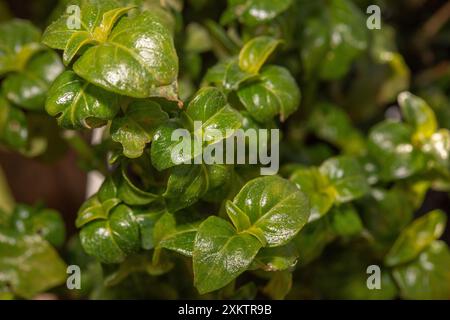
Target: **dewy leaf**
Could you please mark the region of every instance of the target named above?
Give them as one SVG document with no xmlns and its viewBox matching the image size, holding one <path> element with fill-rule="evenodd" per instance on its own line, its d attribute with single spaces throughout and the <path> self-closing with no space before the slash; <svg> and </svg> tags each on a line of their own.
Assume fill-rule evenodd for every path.
<svg viewBox="0 0 450 320">
<path fill-rule="evenodd" d="M 156 102 L 148 101 L 136 101 L 129 106 L 124 116 L 122 117 L 116 117 L 112 122 L 110 130 L 112 140 L 121 143 L 123 147 L 123 152 L 126 157 L 131 158 L 136 158 L 141 156 L 147 143 L 151 142 L 153 135 L 158 127 L 169 119 L 168 115 L 161 108 Z"/>
<path fill-rule="evenodd" d="M 39 293 L 47 290 L 64 283 L 67 277 L 65 264 L 54 249 L 44 240 L 40 236 L 34 235 L 21 235 L 15 232 L 0 230 L 0 287 L 7 284 L 17 296 L 30 299 Z"/>
<path fill-rule="evenodd" d="M 113 119 L 119 109 L 119 100 L 118 96 L 93 85 L 84 80 L 71 71 L 66 71 L 57 78 L 49 90 L 45 107 L 47 112 L 52 116 L 56 116 L 60 126 L 67 129 L 92 128 L 99 127 L 105 125 L 107 121 Z"/>
<path fill-rule="evenodd" d="M 290 181 L 296 184 L 298 188 L 308 196 L 310 204 L 311 210 L 309 221 L 316 220 L 328 212 L 331 208 L 335 199 L 335 191 L 327 177 L 321 174 L 317 168 L 311 167 L 313 168 L 304 168 L 296 170 L 290 177 Z"/>
<path fill-rule="evenodd" d="M 123 261 L 127 255 L 137 252 L 140 247 L 140 241 L 139 226 L 130 208 L 124 205 L 119 205 L 112 210 L 108 218 L 95 220 L 83 226 L 80 232 L 80 237 L 83 248 L 88 254 L 94 256 L 104 263 L 119 263 Z"/>
<path fill-rule="evenodd" d="M 275 1 L 267 0 L 229 0 L 227 9 L 221 18 L 221 22 L 225 24 L 237 19 L 242 23 L 248 26 L 255 26 L 272 20 L 290 7 L 293 1 L 291 0 L 279 0 Z"/>
<path fill-rule="evenodd" d="M 17 19 L 4 23 L 0 24 L 0 77 L 9 72 L 22 70 L 30 58 L 38 51 L 42 49 L 39 45 L 40 31 L 29 22 Z"/>
<path fill-rule="evenodd" d="M 27 122 L 24 113 L 19 109 L 10 105 L 10 104 L 5 98 L 0 95 L 0 141 L 6 144 L 7 146 L 17 150 L 25 150 L 27 146 L 29 133 L 28 132 Z"/>
<path fill-rule="evenodd" d="M 294 183 L 276 176 L 267 176 L 252 180 L 246 184 L 236 196 L 232 204 L 229 202 L 227 206 L 227 211 L 231 219 L 239 231 L 246 231 L 254 235 L 260 240 L 262 244 L 271 247 L 279 246 L 285 244 L 291 240 L 306 223 L 310 214 L 309 202 L 306 196 L 296 187 Z M 240 215 L 247 215 L 250 227 L 245 225 L 246 229 L 240 229 L 243 225 L 239 223 L 233 218 L 237 210 L 241 211 Z"/>
<path fill-rule="evenodd" d="M 385 180 L 400 179 L 409 177 L 419 172 L 424 169 L 425 163 L 424 155 L 411 144 L 413 132 L 409 126 L 401 123 L 390 121 L 385 121 L 375 126 L 370 132 L 368 148 L 370 153 L 378 163 L 381 169 L 381 177 Z"/>
<path fill-rule="evenodd" d="M 416 220 L 404 229 L 384 259 L 387 266 L 396 266 L 410 261 L 417 257 L 429 244 L 440 237 L 444 232 L 447 220 L 445 213 L 439 210 L 434 210 Z"/>
<path fill-rule="evenodd" d="M 415 132 L 414 135 L 421 142 L 423 139 L 431 137 L 437 130 L 437 121 L 433 111 L 424 100 L 407 92 L 402 92 L 398 97 L 398 102 L 401 108 L 403 116 L 404 116 L 407 123 L 413 127 Z"/>
<path fill-rule="evenodd" d="M 32 110 L 39 110 L 43 109 L 47 92 L 51 84 L 61 73 L 64 69 L 59 57 L 54 51 L 46 50 L 37 53 L 31 57 L 22 69 L 11 74 L 5 79 L 2 86 L 2 90 L 5 96 L 13 103 L 24 108 Z"/>
<path fill-rule="evenodd" d="M 224 220 L 212 215 L 201 224 L 196 235 L 193 255 L 194 277 L 194 282 L 201 295 L 202 294 L 222 288 L 238 276 L 248 268 L 262 245 L 258 239 L 246 232 L 241 233 L 237 233 L 231 224 Z"/>
<path fill-rule="evenodd" d="M 162 96 L 173 100 L 177 99 L 174 89 L 178 73 L 178 58 L 175 50 L 171 31 L 166 27 L 165 22 L 156 12 L 146 11 L 132 17 L 123 17 L 113 29 L 106 41 L 87 49 L 75 63 L 73 67 L 75 72 L 83 78 L 90 82 L 107 90 L 123 95 L 139 98 L 144 98 L 154 96 Z"/>
<path fill-rule="evenodd" d="M 358 198 L 369 192 L 369 186 L 366 180 L 366 177 L 362 168 L 357 159 L 349 156 L 339 156 L 328 160 L 323 163 L 320 168 L 321 173 L 328 178 L 336 193 L 336 202 L 347 202 Z"/>
<path fill-rule="evenodd" d="M 450 252 L 446 243 L 442 241 L 433 241 L 417 258 L 408 264 L 399 266 L 394 268 L 393 273 L 394 278 L 400 289 L 400 294 L 403 299 L 414 299 L 423 300 L 427 299 L 440 300 L 438 299 L 446 300 L 449 298 L 450 286 Z"/>
<path fill-rule="evenodd" d="M 274 51 L 281 41 L 267 36 L 261 36 L 251 40 L 244 45 L 240 52 L 239 57 L 239 66 L 242 70 L 251 74 L 257 74 L 262 66 Z"/>
<path fill-rule="evenodd" d="M 295 80 L 286 68 L 276 66 L 267 66 L 262 68 L 259 81 L 253 82 L 246 85 L 237 91 L 238 96 L 241 102 L 250 113 L 254 119 L 263 123 L 272 120 L 275 115 L 279 114 L 281 121 L 286 120 L 292 113 L 296 111 L 300 103 L 301 95 Z"/>
</svg>

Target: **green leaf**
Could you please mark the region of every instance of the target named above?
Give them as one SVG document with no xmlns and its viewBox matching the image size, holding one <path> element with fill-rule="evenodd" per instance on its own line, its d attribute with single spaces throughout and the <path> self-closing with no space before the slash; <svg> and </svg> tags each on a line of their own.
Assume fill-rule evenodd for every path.
<svg viewBox="0 0 450 320">
<path fill-rule="evenodd" d="M 117 178 L 118 189 L 117 194 L 120 199 L 125 203 L 129 205 L 146 205 L 151 203 L 159 199 L 160 197 L 159 195 L 152 192 L 146 188 L 139 186 L 129 178 L 131 177 L 127 174 L 128 167 L 125 163 L 121 168 L 118 174 L 121 177 Z M 142 168 L 139 168 L 144 170 L 149 169 L 146 167 Z M 143 161 L 148 160 L 147 158 Z"/>
<path fill-rule="evenodd" d="M 244 86 L 237 91 L 238 96 L 241 102 L 250 113 L 255 120 L 263 123 L 272 120 L 275 115 L 279 114 L 281 121 L 286 120 L 292 113 L 296 111 L 300 103 L 301 94 L 295 80 L 286 68 L 271 65 L 262 68 L 258 81 L 250 83 Z"/>
<path fill-rule="evenodd" d="M 258 253 L 253 262 L 253 266 L 254 266 L 268 272 L 271 272 L 287 270 L 292 270 L 295 266 L 298 260 L 299 254 L 297 251 L 295 246 L 291 243 L 284 246 L 272 248 L 262 248 Z"/>
<path fill-rule="evenodd" d="M 431 137 L 437 130 L 437 121 L 433 111 L 424 100 L 407 92 L 402 92 L 398 97 L 398 102 L 401 108 L 404 117 L 407 123 L 411 125 L 415 129 L 414 138 L 420 141 L 426 138 Z"/>
<path fill-rule="evenodd" d="M 198 223 L 186 223 L 178 225 L 174 215 L 170 213 L 165 213 L 158 221 L 155 225 L 154 237 L 154 241 L 156 245 L 156 248 L 164 248 L 189 257 L 193 255 L 195 238 L 198 227 Z"/>
<path fill-rule="evenodd" d="M 416 220 L 404 229 L 384 259 L 387 266 L 396 266 L 410 261 L 414 259 L 427 247 L 435 240 L 439 238 L 444 232 L 447 220 L 445 213 L 439 210 L 434 210 Z"/>
<path fill-rule="evenodd" d="M 61 73 L 64 69 L 59 57 L 54 51 L 46 50 L 37 53 L 33 55 L 22 69 L 9 75 L 4 81 L 2 86 L 2 90 L 5 97 L 15 104 L 24 108 L 32 110 L 39 110 L 43 109 L 47 92 L 51 84 Z"/>
<path fill-rule="evenodd" d="M 250 74 L 257 74 L 262 66 L 274 51 L 277 46 L 281 44 L 281 41 L 267 36 L 261 36 L 253 39 L 247 42 L 241 50 L 239 56 L 239 67 L 244 71 Z"/>
<path fill-rule="evenodd" d="M 5 144 L 9 147 L 18 150 L 25 150 L 27 146 L 29 133 L 27 125 L 27 121 L 25 115 L 21 110 L 10 105 L 10 103 L 0 94 L 0 141 Z"/>
<path fill-rule="evenodd" d="M 435 162 L 431 165 L 442 169 L 448 171 L 450 170 L 450 131 L 446 129 L 439 129 L 436 133 L 432 134 L 430 138 L 425 141 L 422 146 L 422 151 L 431 157 L 430 158 Z"/>
<path fill-rule="evenodd" d="M 32 298 L 38 294 L 54 287 L 63 284 L 66 280 L 66 266 L 55 250 L 44 240 L 40 236 L 34 235 L 21 235 L 15 232 L 0 230 L 0 288 L 3 285 L 9 285 L 13 293 L 18 296 L 24 298 Z"/>
<path fill-rule="evenodd" d="M 380 245 L 385 244 L 390 246 L 408 223 L 413 219 L 414 207 L 407 192 L 398 188 L 394 188 L 390 190 L 373 189 L 367 199 L 364 199 L 363 206 L 364 210 L 361 210 L 362 218 L 364 225 L 375 238 Z"/>
<path fill-rule="evenodd" d="M 127 255 L 137 252 L 140 247 L 140 243 L 139 226 L 130 208 L 124 205 L 119 205 L 113 209 L 107 219 L 98 219 L 83 226 L 80 232 L 80 237 L 82 245 L 86 253 L 95 257 L 104 263 L 118 263 L 123 262 Z"/>
<path fill-rule="evenodd" d="M 135 212 L 136 221 L 139 225 L 140 232 L 141 238 L 141 246 L 144 250 L 148 250 L 153 249 L 155 245 L 154 238 L 155 226 L 161 217 L 165 212 L 165 210 L 160 210 L 147 210 L 139 211 Z"/>
<path fill-rule="evenodd" d="M 202 153 L 203 148 L 222 141 L 232 135 L 236 130 L 242 126 L 242 118 L 240 114 L 226 103 L 226 99 L 222 92 L 217 88 L 207 87 L 199 90 L 188 106 L 185 113 L 182 114 L 183 121 L 178 119 L 167 122 L 158 129 L 154 136 L 151 151 L 152 163 L 160 171 L 183 163 L 187 164 Z M 172 136 L 175 130 L 184 129 L 184 135 L 177 140 L 173 141 Z M 200 122 L 198 126 L 195 126 L 196 122 Z"/>
<path fill-rule="evenodd" d="M 315 220 L 326 214 L 330 210 L 334 203 L 335 199 L 335 191 L 327 177 L 321 174 L 318 168 L 313 167 L 309 168 L 304 168 L 296 170 L 290 177 L 290 181 L 296 184 L 298 188 L 308 196 L 310 204 L 311 210 L 309 221 Z"/>
<path fill-rule="evenodd" d="M 234 198 L 233 203 L 227 201 L 227 213 L 238 231 L 246 231 L 256 236 L 261 242 L 265 246 L 273 247 L 285 244 L 291 240 L 302 228 L 306 223 L 310 214 L 309 203 L 307 197 L 291 182 L 276 176 L 268 176 L 255 179 L 248 182 Z M 246 215 L 248 220 L 244 225 L 242 222 Z"/>
<path fill-rule="evenodd" d="M 435 241 L 430 244 L 428 248 L 420 254 L 417 258 L 408 264 L 399 266 L 394 268 L 393 273 L 394 278 L 397 284 L 400 288 L 400 294 L 403 299 L 409 299 L 426 300 L 431 299 L 436 300 L 440 299 L 445 300 L 449 299 L 450 285 L 450 252 L 448 246 L 442 241 Z"/>
<path fill-rule="evenodd" d="M 411 141 L 413 133 L 410 127 L 404 124 L 391 121 L 384 121 L 371 129 L 369 136 L 369 143 L 368 145 L 370 153 L 379 165 L 381 170 L 381 177 L 385 180 L 400 179 L 409 177 L 423 170 L 425 163 L 424 155 L 412 145 Z"/>
<path fill-rule="evenodd" d="M 349 117 L 345 111 L 337 106 L 329 103 L 320 103 L 314 106 L 314 109 L 309 121 L 308 125 L 317 137 L 332 144 L 341 149 L 346 153 L 351 154 L 362 154 L 366 148 L 364 139 L 361 133 L 355 128 L 353 126 Z"/>
<path fill-rule="evenodd" d="M 123 152 L 126 157 L 131 158 L 136 158 L 141 156 L 147 143 L 151 142 L 153 135 L 158 127 L 169 119 L 168 115 L 161 108 L 157 103 L 150 101 L 138 101 L 131 104 L 123 117 L 116 117 L 112 122 L 110 130 L 112 140 L 121 143 L 123 147 Z"/>
<path fill-rule="evenodd" d="M 222 24 L 227 24 L 238 18 L 240 22 L 248 26 L 253 26 L 268 22 L 272 20 L 286 10 L 292 5 L 293 0 L 280 0 L 276 1 L 264 0 L 229 0 L 227 9 L 221 18 Z"/>
<path fill-rule="evenodd" d="M 360 234 L 363 230 L 363 225 L 358 213 L 352 205 L 346 204 L 334 208 L 329 216 L 331 226 L 335 234 L 341 236 L 345 237 L 349 237 L 354 236 Z"/>
<path fill-rule="evenodd" d="M 341 203 L 351 201 L 361 197 L 369 192 L 369 186 L 366 180 L 365 174 L 359 163 L 355 158 L 348 156 L 339 156 L 328 160 L 323 163 L 320 168 L 321 173 L 328 178 L 336 193 L 336 201 Z"/>
<path fill-rule="evenodd" d="M 327 244 L 329 244 L 335 237 L 333 230 L 332 230 L 329 222 L 327 218 L 322 218 L 307 224 L 298 234 L 294 239 L 293 242 L 295 245 L 299 254 L 298 262 L 300 266 L 304 266 L 308 264 L 320 256 Z"/>
<path fill-rule="evenodd" d="M 271 278 L 267 285 L 263 289 L 263 293 L 268 296 L 272 299 L 276 300 L 280 300 L 284 299 L 291 289 L 292 285 L 292 273 L 288 271 L 282 271 L 280 272 L 276 272 Z"/>
<path fill-rule="evenodd" d="M 236 232 L 232 225 L 226 221 L 215 216 L 211 216 L 200 225 L 195 240 L 193 256 L 194 278 L 194 282 L 197 289 L 202 294 L 222 288 L 229 283 L 247 269 L 261 247 L 260 241 L 250 234 L 245 232 L 241 233 Z"/>
<path fill-rule="evenodd" d="M 55 210 L 38 208 L 34 208 L 24 205 L 17 205 L 14 210 L 10 218 L 10 223 L 17 232 L 32 235 L 39 235 L 54 246 L 59 247 L 63 245 L 65 238 L 65 227 L 64 222 L 59 213 Z"/>
<path fill-rule="evenodd" d="M 176 101 L 176 94 L 174 86 L 178 72 L 178 58 L 174 46 L 171 31 L 167 28 L 163 19 L 155 12 L 147 11 L 132 17 L 123 17 L 115 26 L 106 41 L 87 49 L 84 53 L 75 63 L 73 67 L 77 74 L 91 83 L 118 94 L 139 98 L 144 98 L 154 96 L 162 96 Z"/>
<path fill-rule="evenodd" d="M 23 70 L 28 61 L 37 52 L 43 48 L 39 45 L 40 35 L 39 30 L 27 21 L 17 19 L 0 24 L 0 43 L 2 44 L 0 48 L 0 76 L 10 72 Z"/>
<path fill-rule="evenodd" d="M 341 78 L 348 72 L 354 59 L 367 48 L 368 34 L 366 27 L 362 28 L 366 23 L 366 18 L 358 8 L 349 0 L 331 0 L 324 4 L 320 2 L 314 2 L 310 4 L 316 7 L 313 13 L 309 14 L 304 27 L 301 41 L 302 45 L 301 54 L 303 65 L 309 78 L 318 73 L 321 79 L 328 80 Z"/>
<path fill-rule="evenodd" d="M 85 81 L 81 78 L 71 71 L 66 71 L 58 77 L 52 85 L 49 91 L 45 107 L 47 112 L 52 116 L 56 117 L 60 126 L 67 129 L 94 128 L 104 126 L 108 120 L 112 120 L 119 110 L 119 100 L 118 96 L 93 85 Z"/>
</svg>

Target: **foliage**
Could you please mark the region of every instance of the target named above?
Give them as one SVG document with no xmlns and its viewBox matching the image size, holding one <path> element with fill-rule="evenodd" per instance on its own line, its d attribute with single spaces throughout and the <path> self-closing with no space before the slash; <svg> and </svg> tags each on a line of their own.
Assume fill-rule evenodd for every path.
<svg viewBox="0 0 450 320">
<path fill-rule="evenodd" d="M 382 30 L 367 30 L 364 1 L 341 0 L 319 1 L 291 0 L 166 1 L 144 0 L 77 0 L 70 3 L 80 5 L 80 29 L 69 28 L 65 1 L 55 8 L 43 33 L 29 22 L 15 19 L 0 23 L 0 144 L 29 158 L 54 153 L 59 144 L 69 144 L 79 152 L 86 170 L 100 170 L 106 177 L 98 192 L 81 205 L 75 223 L 79 232 L 64 248 L 65 230 L 61 217 L 54 210 L 17 204 L 13 209 L 0 212 L 0 298 L 29 298 L 62 285 L 66 278 L 66 264 L 79 264 L 83 273 L 82 289 L 76 292 L 57 291 L 69 298 L 198 298 L 237 299 L 269 298 L 416 299 L 450 299 L 450 255 L 448 245 L 439 239 L 446 228 L 446 213 L 436 209 L 417 217 L 428 190 L 450 192 L 450 112 L 448 70 L 446 79 L 411 83 L 411 71 L 397 48 L 394 29 L 383 22 Z M 189 163 L 240 129 L 281 129 L 281 171 L 275 176 L 259 176 L 259 165 Z M 192 152 L 173 158 L 178 142 L 170 139 L 177 128 L 192 134 L 185 144 L 194 147 Z M 366 287 L 367 267 L 375 264 L 382 268 L 382 290 L 370 290 Z M 104 128 L 100 147 L 73 143 L 88 131 Z M 42 133 L 35 132 L 37 117 L 42 117 L 39 127 L 50 128 Z M 200 133 L 208 135 L 204 142 L 194 138 Z M 210 129 L 218 130 L 222 136 L 209 135 Z M 55 248 L 63 250 L 65 263 Z M 407 90 L 422 94 L 423 99 Z M 202 120 L 200 129 L 193 125 Z"/>
</svg>

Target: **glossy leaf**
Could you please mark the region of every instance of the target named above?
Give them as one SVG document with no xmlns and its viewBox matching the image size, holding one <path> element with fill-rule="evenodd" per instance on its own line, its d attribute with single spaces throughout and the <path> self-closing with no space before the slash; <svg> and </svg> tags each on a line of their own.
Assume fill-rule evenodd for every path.
<svg viewBox="0 0 450 320">
<path fill-rule="evenodd" d="M 276 176 L 268 176 L 255 179 L 247 183 L 236 196 L 232 202 L 227 201 L 227 213 L 238 231 L 246 231 L 256 236 L 261 242 L 265 246 L 273 247 L 285 244 L 291 240 L 302 228 L 306 223 L 310 214 L 309 203 L 307 197 L 291 182 Z"/>
<path fill-rule="evenodd" d="M 423 154 L 413 146 L 411 141 L 413 132 L 410 127 L 404 124 L 391 121 L 385 121 L 375 126 L 371 131 L 369 135 L 369 153 L 375 158 L 381 169 L 381 177 L 385 180 L 399 179 L 406 178 L 424 169 L 425 161 Z"/>
<path fill-rule="evenodd" d="M 46 111 L 52 116 L 56 117 L 60 126 L 64 128 L 71 129 L 87 128 L 89 129 L 99 127 L 105 125 L 107 121 L 113 119 L 119 110 L 119 101 L 118 96 L 93 85 L 85 81 L 81 78 L 71 71 L 66 71 L 58 77 L 52 85 L 48 93 L 46 104 Z"/>
<path fill-rule="evenodd" d="M 0 95 L 0 141 L 5 144 L 9 147 L 19 150 L 25 150 L 27 146 L 29 135 L 26 118 L 24 113 L 19 109 L 12 106 L 5 98 Z"/>
<path fill-rule="evenodd" d="M 436 299 L 448 300 L 450 296 L 450 271 L 449 267 L 450 263 L 450 254 L 448 246 L 443 241 L 435 241 L 430 244 L 428 248 L 424 251 L 413 261 L 405 265 L 394 268 L 393 275 L 400 289 L 400 294 L 403 299 L 408 299 L 427 300 Z"/>
<path fill-rule="evenodd" d="M 9 75 L 4 81 L 2 86 L 2 90 L 5 97 L 13 103 L 24 108 L 32 110 L 39 110 L 43 109 L 47 92 L 51 84 L 63 71 L 63 66 L 58 55 L 52 51 L 46 50 L 34 54 L 27 62 L 22 69 Z"/>
<path fill-rule="evenodd" d="M 144 148 L 147 143 L 151 142 L 153 135 L 158 127 L 164 122 L 168 121 L 168 116 L 157 103 L 150 101 L 139 101 L 129 105 L 126 112 L 123 117 L 116 117 L 112 122 L 110 131 L 112 140 L 122 144 L 124 155 L 130 158 L 136 158 L 142 155 Z"/>
<path fill-rule="evenodd" d="M 424 100 L 407 92 L 402 92 L 398 97 L 398 102 L 402 110 L 402 113 L 407 123 L 408 123 L 414 128 L 415 134 L 416 139 L 422 140 L 429 137 L 436 132 L 437 128 L 437 121 L 435 117 L 434 113 Z"/>
<path fill-rule="evenodd" d="M 264 248 L 259 251 L 252 265 L 265 271 L 271 272 L 287 270 L 291 270 L 295 267 L 298 260 L 299 255 L 297 251 L 295 246 L 291 243 L 284 246 L 272 248 Z"/>
<path fill-rule="evenodd" d="M 334 204 L 335 198 L 335 192 L 327 177 L 321 174 L 317 168 L 305 168 L 297 170 L 291 175 L 290 180 L 297 185 L 298 188 L 308 196 L 311 209 L 311 214 L 308 221 L 316 220 L 328 212 Z"/>
<path fill-rule="evenodd" d="M 262 66 L 274 51 L 281 41 L 270 37 L 264 36 L 260 36 L 249 41 L 245 45 L 241 50 L 239 56 L 239 65 L 240 69 L 250 74 L 257 74 Z"/>
<path fill-rule="evenodd" d="M 277 66 L 267 66 L 262 69 L 259 77 L 259 81 L 253 82 L 246 85 L 239 89 L 237 93 L 241 102 L 250 113 L 254 119 L 263 123 L 272 120 L 274 116 L 279 114 L 281 121 L 286 120 L 292 113 L 296 111 L 300 103 L 301 96 L 300 91 L 294 79 L 287 69 Z"/>
<path fill-rule="evenodd" d="M 386 265 L 391 266 L 396 266 L 410 261 L 417 257 L 427 246 L 442 235 L 445 229 L 447 219 L 445 214 L 439 210 L 435 210 L 416 220 L 404 229 L 390 250 L 385 258 Z"/>
<path fill-rule="evenodd" d="M 140 98 L 155 96 L 161 96 L 176 100 L 176 94 L 174 86 L 178 71 L 178 59 L 174 46 L 171 32 L 166 26 L 163 20 L 158 14 L 150 12 L 144 12 L 136 16 L 122 18 L 114 28 L 106 41 L 96 46 L 91 47 L 74 63 L 74 71 L 83 78 L 92 83 L 105 89 L 120 94 Z"/>
<path fill-rule="evenodd" d="M 30 58 L 43 47 L 39 46 L 40 35 L 40 31 L 29 22 L 17 19 L 0 24 L 0 43 L 2 43 L 0 50 L 0 76 L 10 72 L 23 70 Z"/>
<path fill-rule="evenodd" d="M 228 23 L 238 18 L 241 23 L 249 26 L 253 26 L 267 22 L 273 19 L 289 8 L 292 4 L 292 0 L 280 0 L 276 1 L 264 0 L 229 0 L 227 9 L 221 19 L 222 23 Z"/>
<path fill-rule="evenodd" d="M 246 232 L 238 233 L 231 224 L 224 220 L 217 217 L 211 216 L 201 224 L 196 235 L 193 255 L 194 277 L 194 282 L 197 289 L 202 294 L 216 290 L 225 286 L 247 269 L 261 247 L 260 241 L 252 235 Z"/>
<path fill-rule="evenodd" d="M 323 163 L 320 168 L 321 173 L 328 178 L 336 193 L 336 201 L 341 202 L 347 202 L 358 198 L 364 195 L 370 190 L 364 172 L 359 163 L 355 158 L 347 156 L 340 156 L 328 160 Z"/>
</svg>

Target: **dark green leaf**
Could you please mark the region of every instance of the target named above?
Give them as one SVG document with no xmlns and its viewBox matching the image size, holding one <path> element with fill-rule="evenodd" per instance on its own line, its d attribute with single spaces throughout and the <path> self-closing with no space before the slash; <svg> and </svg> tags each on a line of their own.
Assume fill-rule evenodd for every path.
<svg viewBox="0 0 450 320">
<path fill-rule="evenodd" d="M 201 295 L 202 294 L 222 288 L 238 276 L 247 269 L 261 247 L 260 241 L 252 235 L 246 232 L 238 233 L 231 224 L 224 220 L 217 217 L 211 216 L 201 224 L 196 235 L 193 255 L 194 277 L 194 283 Z"/>
<path fill-rule="evenodd" d="M 49 91 L 46 103 L 46 111 L 51 115 L 56 117 L 60 126 L 67 129 L 92 128 L 99 127 L 105 125 L 107 121 L 113 119 L 119 109 L 119 101 L 118 96 L 93 85 L 85 81 L 81 78 L 71 71 L 66 71 L 56 79 Z"/>
</svg>

